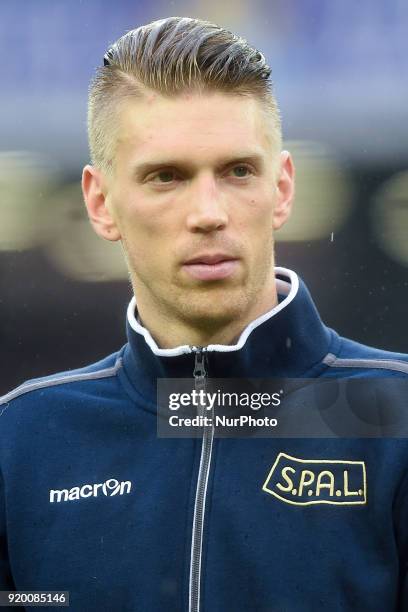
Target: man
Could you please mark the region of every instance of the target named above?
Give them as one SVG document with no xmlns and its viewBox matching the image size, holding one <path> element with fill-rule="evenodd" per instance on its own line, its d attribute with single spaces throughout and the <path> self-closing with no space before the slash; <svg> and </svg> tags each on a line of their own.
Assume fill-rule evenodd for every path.
<svg viewBox="0 0 408 612">
<path fill-rule="evenodd" d="M 83 171 L 83 192 L 92 227 L 103 238 L 122 243 L 134 292 L 127 316 L 128 343 L 119 352 L 85 368 L 25 383 L 1 399 L 0 585 L 5 590 L 69 591 L 71 610 L 125 610 L 141 612 L 273 612 L 331 610 L 382 612 L 407 609 L 407 481 L 408 448 L 405 440 L 237 438 L 214 438 L 214 428 L 204 427 L 202 438 L 158 438 L 156 434 L 156 389 L 158 378 L 196 378 L 198 386 L 208 377 L 229 378 L 401 378 L 408 373 L 408 356 L 366 347 L 341 337 L 322 323 L 305 286 L 294 272 L 274 266 L 274 234 L 289 218 L 294 192 L 294 168 L 290 153 L 281 150 L 280 116 L 269 83 L 270 71 L 262 54 L 233 34 L 207 22 L 174 16 L 128 32 L 109 49 L 89 92 L 89 134 L 92 162 Z"/>
</svg>

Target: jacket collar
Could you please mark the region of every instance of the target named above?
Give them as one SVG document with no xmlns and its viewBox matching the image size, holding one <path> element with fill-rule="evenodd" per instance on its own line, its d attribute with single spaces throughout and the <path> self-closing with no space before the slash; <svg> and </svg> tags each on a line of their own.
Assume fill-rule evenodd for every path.
<svg viewBox="0 0 408 612">
<path fill-rule="evenodd" d="M 252 322 L 244 329 L 236 345 L 210 345 L 206 347 L 208 376 L 214 378 L 266 377 L 306 377 L 311 369 L 321 364 L 323 359 L 330 349 L 331 337 L 330 331 L 322 322 L 308 290 L 305 285 L 293 271 L 277 267 L 275 271 L 279 302 L 274 308 Z M 145 398 L 153 399 L 156 395 L 156 378 L 192 378 L 195 362 L 195 348 L 185 345 L 169 349 L 160 349 L 149 332 L 137 321 L 135 297 L 129 304 L 127 320 L 127 330 L 128 342 L 124 350 L 123 359 L 125 370 L 131 382 Z"/>
</svg>

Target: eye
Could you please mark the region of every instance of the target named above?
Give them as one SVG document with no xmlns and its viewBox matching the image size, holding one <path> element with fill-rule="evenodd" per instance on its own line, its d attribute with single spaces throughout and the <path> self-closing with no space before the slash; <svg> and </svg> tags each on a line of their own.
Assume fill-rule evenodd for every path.
<svg viewBox="0 0 408 612">
<path fill-rule="evenodd" d="M 151 180 L 154 182 L 162 183 L 162 184 L 171 182 L 175 179 L 176 175 L 175 171 L 171 169 L 166 169 L 158 172 L 153 176 Z"/>
<path fill-rule="evenodd" d="M 231 170 L 236 178 L 247 178 L 251 172 L 251 170 L 248 166 L 243 164 L 239 164 L 239 165 L 234 166 Z"/>
</svg>

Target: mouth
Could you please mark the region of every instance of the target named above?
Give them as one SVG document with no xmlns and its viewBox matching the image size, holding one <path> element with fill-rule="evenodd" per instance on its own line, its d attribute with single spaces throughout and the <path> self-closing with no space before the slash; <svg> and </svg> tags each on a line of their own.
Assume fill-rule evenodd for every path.
<svg viewBox="0 0 408 612">
<path fill-rule="evenodd" d="M 239 264 L 239 260 L 231 256 L 224 254 L 203 254 L 205 255 L 195 257 L 183 263 L 182 267 L 189 276 L 197 280 L 206 281 L 226 279 L 234 274 Z"/>
</svg>

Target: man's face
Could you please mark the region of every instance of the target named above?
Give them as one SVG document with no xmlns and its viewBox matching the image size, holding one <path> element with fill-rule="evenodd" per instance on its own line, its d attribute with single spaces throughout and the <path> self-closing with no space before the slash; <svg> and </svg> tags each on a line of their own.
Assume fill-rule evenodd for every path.
<svg viewBox="0 0 408 612">
<path fill-rule="evenodd" d="M 280 159 L 271 142 L 270 127 L 256 99 L 217 93 L 186 93 L 175 98 L 165 98 L 156 93 L 143 100 L 129 101 L 121 112 L 114 175 L 108 180 L 106 190 L 106 206 L 112 216 L 126 255 L 133 286 L 141 314 L 153 310 L 170 322 L 174 318 L 199 327 L 215 329 L 232 321 L 258 315 L 257 308 L 273 291 L 273 229 L 284 223 L 281 218 L 277 219 L 274 211 L 280 197 L 278 186 Z"/>
</svg>

